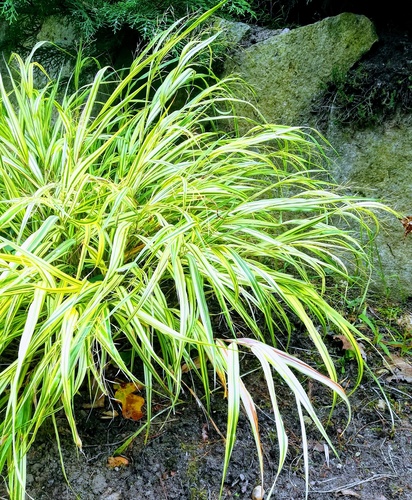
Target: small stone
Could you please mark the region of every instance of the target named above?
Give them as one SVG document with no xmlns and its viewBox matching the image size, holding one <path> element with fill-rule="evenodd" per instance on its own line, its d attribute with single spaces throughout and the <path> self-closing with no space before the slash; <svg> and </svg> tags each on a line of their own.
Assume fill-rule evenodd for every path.
<svg viewBox="0 0 412 500">
<path fill-rule="evenodd" d="M 379 399 L 376 405 L 376 408 L 381 411 L 385 411 L 386 407 L 386 403 L 383 399 Z"/>
<path fill-rule="evenodd" d="M 264 497 L 264 490 L 262 486 L 260 484 L 253 489 L 252 496 L 252 500 L 262 500 Z"/>
<path fill-rule="evenodd" d="M 305 426 L 311 426 L 313 423 L 312 419 L 308 415 L 304 415 L 306 416 L 303 416 L 303 419 Z"/>
</svg>

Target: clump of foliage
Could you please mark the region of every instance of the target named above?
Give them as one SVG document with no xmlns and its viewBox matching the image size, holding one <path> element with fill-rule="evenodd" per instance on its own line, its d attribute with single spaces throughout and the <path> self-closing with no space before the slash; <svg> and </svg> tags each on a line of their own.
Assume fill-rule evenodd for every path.
<svg viewBox="0 0 412 500">
<path fill-rule="evenodd" d="M 1 47 L 13 50 L 27 48 L 28 40 L 33 42 L 45 19 L 53 15 L 62 16 L 75 28 L 80 39 L 90 46 L 92 55 L 100 54 L 105 51 L 114 52 L 119 47 L 125 46 L 132 40 L 135 45 L 137 41 L 144 43 L 151 39 L 155 34 L 171 25 L 175 20 L 192 13 L 199 15 L 218 4 L 218 0 L 162 0 L 154 2 L 149 0 L 91 0 L 87 2 L 80 0 L 40 0 L 33 2 L 26 0 L 5 0 L 0 10 L 0 19 L 6 20 L 8 27 Z M 300 4 L 298 0 L 225 0 L 221 5 L 219 16 L 234 21 L 252 22 L 269 27 L 282 27 L 286 23 L 298 24 L 302 21 L 299 16 L 311 5 L 311 0 Z M 310 23 L 310 15 L 305 13 L 305 21 Z"/>
<path fill-rule="evenodd" d="M 0 16 L 17 29 L 10 32 L 16 37 L 25 37 L 36 32 L 45 18 L 54 14 L 67 17 L 78 31 L 79 36 L 86 42 L 102 37 L 105 31 L 109 31 L 112 35 L 128 28 L 136 32 L 144 40 L 149 40 L 159 31 L 171 25 L 174 21 L 194 12 L 200 14 L 214 7 L 218 2 L 214 0 L 163 0 L 154 2 L 149 0 L 93 0 L 86 2 L 79 0 L 47 1 L 41 0 L 34 3 L 23 0 L 5 0 L 0 11 Z M 256 16 L 249 0 L 227 0 L 221 3 L 221 15 L 231 18 L 251 18 Z"/>
<path fill-rule="evenodd" d="M 219 4 L 219 16 L 231 20 L 249 20 L 257 18 L 250 0 L 226 0 L 218 2 L 217 0 L 164 0 L 155 2 L 148 0 L 93 0 L 86 2 L 79 0 L 70 0 L 56 1 L 40 0 L 36 2 L 30 2 L 26 0 L 5 0 L 0 9 L 0 18 L 5 21 L 5 31 L 0 43 L 0 48 L 7 53 L 16 52 L 27 55 L 32 47 L 38 40 L 38 36 L 44 23 L 49 19 L 51 23 L 68 25 L 82 43 L 83 51 L 111 64 L 120 56 L 120 65 L 130 65 L 129 53 L 135 52 L 137 48 L 145 45 L 159 32 L 171 26 L 177 19 L 181 19 L 191 13 L 199 15 Z M 67 54 L 48 45 L 40 50 L 42 63 L 46 65 L 52 64 L 60 66 L 67 61 Z"/>
<path fill-rule="evenodd" d="M 26 456 L 40 426 L 63 409 L 78 447 L 82 445 L 76 426 L 74 398 L 86 380 L 93 380 L 104 394 L 110 394 L 105 372 L 113 364 L 126 378 L 144 385 L 148 423 L 152 418 L 154 390 L 168 397 L 173 408 L 181 393 L 184 365 L 203 383 L 206 409 L 210 409 L 210 370 L 220 382 L 228 399 L 228 418 L 224 474 L 234 445 L 241 402 L 251 423 L 261 468 L 263 464 L 255 404 L 242 379 L 239 351 L 250 351 L 260 362 L 269 391 L 279 444 L 279 471 L 286 457 L 288 440 L 277 400 L 273 373 L 277 373 L 292 390 L 301 424 L 306 475 L 308 467 L 304 412 L 309 415 L 325 439 L 332 445 L 295 372 L 319 381 L 348 403 L 321 332 L 328 324 L 347 337 L 359 365 L 358 383 L 362 376 L 362 357 L 354 337 L 358 332 L 328 302 L 324 285 L 331 276 L 351 281 L 345 264 L 350 256 L 361 261 L 367 258 L 360 243 L 337 222 L 348 220 L 369 230 L 366 222 L 376 204 L 341 195 L 316 176 L 322 156 L 318 142 L 303 129 L 254 122 L 246 136 L 228 130 L 236 100 L 229 88 L 237 79 L 219 80 L 199 59 L 217 35 L 190 37 L 211 12 L 190 23 L 177 23 L 151 41 L 123 75 L 101 67 L 90 84 L 78 84 L 85 61 L 80 53 L 70 86 L 51 79 L 35 59 L 37 46 L 25 61 L 14 53 L 7 76 L 0 79 L 0 471 L 7 467 L 9 495 L 15 500 L 25 498 Z M 277 332 L 291 332 L 291 318 L 298 319 L 316 347 L 326 371 L 321 374 L 302 361 L 276 348 Z M 210 318 L 217 310 L 229 327 L 230 337 L 221 337 Z M 239 321 L 249 330 L 249 338 L 237 338 Z M 183 40 L 187 41 L 177 57 L 174 53 Z"/>
</svg>

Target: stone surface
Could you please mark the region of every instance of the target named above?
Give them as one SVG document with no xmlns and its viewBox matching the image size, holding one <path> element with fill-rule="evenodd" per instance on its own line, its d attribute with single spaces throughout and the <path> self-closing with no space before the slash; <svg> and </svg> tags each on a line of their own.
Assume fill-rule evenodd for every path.
<svg viewBox="0 0 412 500">
<path fill-rule="evenodd" d="M 256 90 L 256 106 L 268 121 L 291 125 L 311 125 L 317 122 L 311 112 L 313 102 L 324 90 L 327 82 L 338 74 L 345 74 L 372 46 L 377 39 L 373 25 L 366 17 L 347 13 L 325 19 L 315 24 L 283 32 L 236 52 L 226 65 L 226 72 L 237 72 Z M 333 162 L 332 172 L 334 179 L 351 193 L 382 201 L 398 212 L 400 216 L 412 215 L 412 116 L 404 116 L 393 122 L 389 121 L 365 130 L 359 130 L 331 125 L 326 133 L 326 137 L 338 153 Z M 382 296 L 400 299 L 412 296 L 412 267 L 409 262 L 412 251 L 412 234 L 405 238 L 402 225 L 395 214 L 378 213 L 382 226 L 375 241 L 374 270 L 372 277 L 372 288 Z M 245 107 L 238 110 L 253 118 L 258 116 Z M 332 115 L 329 124 L 335 123 Z"/>
<path fill-rule="evenodd" d="M 381 200 L 403 216 L 412 215 L 412 115 L 400 117 L 395 123 L 387 123 L 379 127 L 356 131 L 340 128 L 329 131 L 328 137 L 338 154 L 334 162 L 333 171 L 335 180 L 344 186 L 348 186 L 352 193 Z M 410 262 L 412 253 L 412 233 L 405 238 L 402 225 L 395 215 L 381 213 L 380 218 L 382 226 L 376 241 L 377 254 L 374 259 L 375 271 L 373 275 L 373 287 L 382 294 L 386 294 L 394 299 L 404 299 L 412 295 L 412 267 Z"/>
<path fill-rule="evenodd" d="M 37 41 L 50 41 L 61 47 L 75 50 L 78 39 L 73 25 L 67 17 L 52 15 L 47 18 L 43 23 L 37 37 Z"/>
<path fill-rule="evenodd" d="M 226 62 L 226 73 L 239 73 L 256 91 L 256 103 L 259 110 L 268 121 L 290 125 L 302 125 L 310 120 L 309 110 L 313 100 L 324 88 L 335 73 L 346 73 L 373 44 L 377 39 L 373 24 L 367 17 L 348 13 L 328 18 L 317 23 L 292 30 L 283 30 L 281 34 L 276 35 L 237 52 Z M 240 109 L 241 113 L 248 109 L 247 116 L 254 117 L 249 108 Z"/>
<path fill-rule="evenodd" d="M 216 29 L 221 32 L 220 39 L 225 46 L 230 50 L 234 50 L 251 31 L 251 28 L 248 24 L 239 22 L 231 22 L 224 19 L 218 19 L 215 25 Z"/>
<path fill-rule="evenodd" d="M 78 48 L 78 37 L 74 27 L 67 17 L 52 15 L 47 18 L 43 23 L 36 37 L 39 42 L 52 42 L 45 44 L 46 52 L 37 53 L 36 58 L 45 68 L 47 72 L 52 78 L 61 77 L 70 77 L 73 71 L 74 57 L 68 57 L 68 52 L 75 56 Z"/>
</svg>

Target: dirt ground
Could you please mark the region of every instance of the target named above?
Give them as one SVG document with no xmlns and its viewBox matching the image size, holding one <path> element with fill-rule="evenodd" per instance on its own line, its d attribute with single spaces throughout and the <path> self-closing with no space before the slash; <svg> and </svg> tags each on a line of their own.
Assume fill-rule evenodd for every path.
<svg viewBox="0 0 412 500">
<path fill-rule="evenodd" d="M 63 416 L 58 419 L 59 434 L 62 442 L 63 458 L 69 486 L 63 476 L 52 426 L 43 429 L 29 455 L 28 494 L 36 500 L 104 499 L 108 500 L 159 499 L 217 499 L 220 489 L 224 451 L 224 442 L 209 422 L 203 410 L 189 394 L 166 424 L 164 415 L 160 415 L 153 425 L 146 446 L 143 436 L 138 436 L 123 454 L 130 464 L 124 467 L 108 468 L 108 460 L 118 445 L 144 424 L 121 419 L 101 420 L 101 410 L 80 409 L 77 413 L 80 433 L 83 441 L 83 452 L 77 452 L 71 440 L 71 435 Z M 309 499 L 359 498 L 365 500 L 410 499 L 412 494 L 412 398 L 408 384 L 393 378 L 376 356 L 373 361 L 375 373 L 379 376 L 394 412 L 396 432 L 392 432 L 390 413 L 377 384 L 366 374 L 363 383 L 351 398 L 353 416 L 350 424 L 342 436 L 347 416 L 345 405 L 338 405 L 333 414 L 328 432 L 340 458 L 335 457 L 332 451 L 310 423 L 308 427 L 310 474 L 309 481 Z M 289 440 L 289 450 L 284 468 L 278 480 L 273 499 L 296 500 L 305 498 L 305 487 L 300 427 L 292 396 L 279 381 L 279 397 Z M 254 441 L 246 418 L 241 416 L 236 443 L 228 474 L 224 483 L 223 498 L 251 499 L 254 488 L 261 483 Z M 276 476 L 278 456 L 275 428 L 268 397 L 264 389 L 265 383 L 259 371 L 255 371 L 246 377 L 246 384 L 259 405 L 259 418 L 265 461 L 264 486 L 267 492 Z M 325 424 L 329 414 L 330 398 L 321 387 L 305 385 Z M 221 431 L 225 432 L 226 416 L 226 404 L 220 390 L 213 395 L 213 420 Z M 355 376 L 354 361 L 345 361 L 344 380 L 349 383 Z"/>
<path fill-rule="evenodd" d="M 186 500 L 218 499 L 220 489 L 224 454 L 224 442 L 193 397 L 187 391 L 175 412 L 167 421 L 161 401 L 155 402 L 159 416 L 154 420 L 146 444 L 142 432 L 123 453 L 129 464 L 123 467 L 108 468 L 108 460 L 121 443 L 139 429 L 145 420 L 134 422 L 120 418 L 101 419 L 101 410 L 87 410 L 79 402 L 76 412 L 83 448 L 81 452 L 75 449 L 65 418 L 58 415 L 58 426 L 67 481 L 63 475 L 52 423 L 41 430 L 28 456 L 28 497 L 37 500 L 95 500 L 174 499 Z M 342 435 L 347 416 L 346 408 L 340 403 L 333 412 L 328 432 L 339 455 L 339 459 L 312 426 L 308 423 L 309 455 L 309 500 L 324 500 L 340 498 L 371 500 L 412 499 L 412 394 L 410 386 L 412 375 L 392 376 L 383 366 L 381 358 L 368 352 L 370 367 L 379 379 L 392 407 L 395 429 L 393 433 L 390 411 L 376 382 L 366 373 L 360 387 L 350 398 L 353 413 L 351 423 Z M 305 498 L 305 485 L 300 427 L 292 396 L 279 380 L 280 401 L 289 439 L 289 451 L 272 499 L 297 500 Z M 255 444 L 246 418 L 242 416 L 239 423 L 237 440 L 224 486 L 222 498 L 250 499 L 254 488 L 261 484 Z M 259 405 L 259 420 L 264 452 L 265 467 L 264 488 L 268 490 L 276 477 L 278 457 L 275 427 L 263 378 L 258 370 L 247 376 L 247 386 Z M 212 416 L 217 427 L 224 433 L 226 426 L 226 404 L 221 390 L 215 390 L 212 399 Z M 330 397 L 319 387 L 306 385 L 324 424 L 328 421 Z M 348 383 L 356 377 L 353 361 L 345 360 L 338 348 L 331 346 L 341 367 L 342 383 Z M 0 499 L 7 498 L 5 491 L 0 487 Z M 291 354 L 302 355 L 298 349 Z M 307 360 L 307 354 L 301 358 Z"/>
</svg>

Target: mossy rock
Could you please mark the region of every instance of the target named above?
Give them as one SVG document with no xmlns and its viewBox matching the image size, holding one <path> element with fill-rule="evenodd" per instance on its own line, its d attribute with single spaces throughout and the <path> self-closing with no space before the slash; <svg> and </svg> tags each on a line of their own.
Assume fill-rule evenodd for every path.
<svg viewBox="0 0 412 500">
<path fill-rule="evenodd" d="M 290 30 L 285 30 L 254 45 L 235 53 L 226 63 L 226 73 L 238 73 L 256 90 L 256 106 L 268 121 L 290 125 L 299 125 L 310 122 L 310 111 L 313 101 L 325 88 L 327 83 L 336 72 L 345 74 L 371 47 L 378 39 L 372 22 L 364 16 L 346 13 L 333 17 L 327 18 L 317 23 Z M 246 107 L 240 110 L 253 119 L 253 113 Z"/>
</svg>

